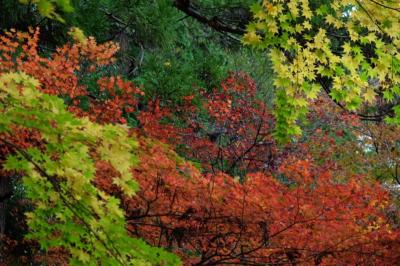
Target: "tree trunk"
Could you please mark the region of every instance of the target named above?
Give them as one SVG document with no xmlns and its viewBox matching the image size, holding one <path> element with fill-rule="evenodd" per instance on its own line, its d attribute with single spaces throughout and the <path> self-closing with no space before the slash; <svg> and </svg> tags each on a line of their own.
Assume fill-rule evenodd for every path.
<svg viewBox="0 0 400 266">
<path fill-rule="evenodd" d="M 6 218 L 7 212 L 6 214 L 7 204 L 8 200 L 12 194 L 11 178 L 9 175 L 5 174 L 0 170 L 0 263 L 2 260 L 2 255 L 1 255 L 3 244 L 3 238 L 5 234 L 6 230 Z"/>
<path fill-rule="evenodd" d="M 121 72 L 128 76 L 129 76 L 131 69 L 131 61 L 128 54 L 128 51 L 130 47 L 130 42 L 129 37 L 126 32 L 121 32 L 123 33 L 120 33 L 117 39 L 118 43 L 119 43 L 120 49 L 119 51 L 121 55 L 120 58 L 120 68 Z"/>
</svg>

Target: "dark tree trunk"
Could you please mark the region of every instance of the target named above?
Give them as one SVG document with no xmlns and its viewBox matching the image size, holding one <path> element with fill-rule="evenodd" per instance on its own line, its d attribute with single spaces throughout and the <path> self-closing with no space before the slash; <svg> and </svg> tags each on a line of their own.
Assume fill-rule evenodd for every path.
<svg viewBox="0 0 400 266">
<path fill-rule="evenodd" d="M 8 199 L 11 197 L 12 193 L 11 177 L 9 175 L 3 174 L 2 174 L 0 170 L 0 248 L 2 243 L 1 242 L 4 235 L 6 231 L 6 212 Z"/>
</svg>

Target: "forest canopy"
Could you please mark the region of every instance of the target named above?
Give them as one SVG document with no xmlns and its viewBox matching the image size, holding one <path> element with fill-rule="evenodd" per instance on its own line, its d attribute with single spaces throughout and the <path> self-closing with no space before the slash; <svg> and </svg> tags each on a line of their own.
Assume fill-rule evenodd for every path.
<svg viewBox="0 0 400 266">
<path fill-rule="evenodd" d="M 396 265 L 400 260 L 400 127 L 399 79 L 400 67 L 400 4 L 389 0 L 267 0 L 201 1 L 179 0 L 100 0 L 52 0 L 18 1 L 4 0 L 0 9 L 0 265 L 15 265 Z"/>
</svg>

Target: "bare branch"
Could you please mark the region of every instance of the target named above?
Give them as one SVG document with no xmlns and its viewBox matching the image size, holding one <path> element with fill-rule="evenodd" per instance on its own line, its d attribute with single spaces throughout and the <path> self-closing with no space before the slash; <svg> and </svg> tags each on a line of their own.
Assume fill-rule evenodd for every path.
<svg viewBox="0 0 400 266">
<path fill-rule="evenodd" d="M 210 18 L 203 14 L 192 4 L 190 0 L 174 0 L 174 6 L 183 12 L 187 15 L 195 19 L 201 23 L 206 25 L 216 30 L 216 31 L 242 35 L 247 31 L 242 28 L 226 24 L 222 19 L 216 16 Z"/>
</svg>

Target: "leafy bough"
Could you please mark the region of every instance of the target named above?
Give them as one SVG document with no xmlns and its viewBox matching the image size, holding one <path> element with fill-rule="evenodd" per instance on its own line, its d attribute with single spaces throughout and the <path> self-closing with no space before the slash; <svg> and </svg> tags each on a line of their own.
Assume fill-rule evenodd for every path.
<svg viewBox="0 0 400 266">
<path fill-rule="evenodd" d="M 124 213 L 120 207 L 120 201 L 100 190 L 92 183 L 96 170 L 95 161 L 101 160 L 110 163 L 118 173 L 113 179 L 113 183 L 118 186 L 126 197 L 133 197 L 139 186 L 132 177 L 131 168 L 139 161 L 136 155 L 137 143 L 128 133 L 127 128 L 121 125 L 101 125 L 91 122 L 86 118 L 76 118 L 69 112 L 61 99 L 42 93 L 35 88 L 39 86 L 38 81 L 23 73 L 9 73 L 0 75 L 0 134 L 0 142 L 15 152 L 8 156 L 4 166 L 6 170 L 18 171 L 24 174 L 22 180 L 27 196 L 34 206 L 33 211 L 26 214 L 30 231 L 27 237 L 37 240 L 44 250 L 54 247 L 62 247 L 71 254 L 70 265 L 120 265 L 179 265 L 180 261 L 176 256 L 158 248 L 151 247 L 142 240 L 129 236 L 126 229 Z M 39 132 L 43 143 L 24 150 L 6 137 L 16 127 Z"/>
</svg>

